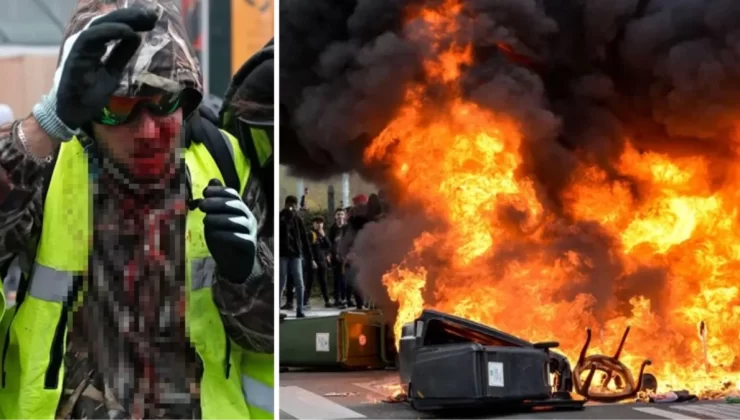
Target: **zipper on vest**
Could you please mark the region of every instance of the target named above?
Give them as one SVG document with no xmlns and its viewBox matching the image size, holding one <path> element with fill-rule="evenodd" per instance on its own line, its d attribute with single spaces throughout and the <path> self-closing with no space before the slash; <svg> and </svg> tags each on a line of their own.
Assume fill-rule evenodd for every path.
<svg viewBox="0 0 740 420">
<path fill-rule="evenodd" d="M 50 361 L 45 375 L 44 384 L 44 389 L 54 389 L 58 388 L 61 371 L 61 367 L 64 355 L 64 340 L 69 310 L 66 304 L 62 305 L 62 309 L 52 342 L 50 352 Z"/>
<path fill-rule="evenodd" d="M 226 379 L 229 379 L 230 375 L 231 361 L 230 362 L 231 346 L 231 342 L 229 336 L 225 332 L 225 342 L 226 340 L 225 347 L 225 358 L 224 363 L 225 375 Z"/>
</svg>

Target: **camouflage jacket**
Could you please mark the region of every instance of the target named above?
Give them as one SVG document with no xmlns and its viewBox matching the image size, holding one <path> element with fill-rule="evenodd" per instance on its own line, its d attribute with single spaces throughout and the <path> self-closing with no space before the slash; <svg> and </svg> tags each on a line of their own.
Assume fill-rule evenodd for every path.
<svg viewBox="0 0 740 420">
<path fill-rule="evenodd" d="M 131 417 L 198 418 L 200 363 L 188 341 L 182 311 L 184 301 L 186 201 L 188 197 L 186 172 L 173 153 L 172 172 L 160 185 L 136 186 L 108 155 L 92 147 L 89 154 L 96 176 L 92 182 L 93 239 L 88 273 L 82 278 L 86 283 L 85 300 L 75 313 L 70 327 L 65 361 L 64 392 L 58 408 L 57 418 L 126 418 Z M 83 30 L 92 19 L 121 7 L 147 7 L 157 11 L 159 19 L 154 29 L 142 35 L 142 46 L 128 65 L 115 96 L 138 96 L 144 84 L 159 90 L 185 93 L 182 105 L 184 116 L 193 111 L 202 97 L 202 80 L 196 54 L 188 41 L 179 11 L 173 0 L 78 0 L 65 34 L 65 40 Z M 0 276 L 16 254 L 32 258 L 37 248 L 44 219 L 44 178 L 54 169 L 27 156 L 13 125 L 0 127 Z M 271 248 L 265 239 L 258 246 L 259 273 L 237 284 L 219 276 L 217 266 L 213 296 L 227 333 L 238 345 L 248 350 L 273 353 L 273 265 Z M 265 194 L 251 186 L 244 195 L 245 202 L 264 224 Z M 82 134 L 79 141 L 89 140 Z"/>
<path fill-rule="evenodd" d="M 40 236 L 43 216 L 43 203 L 42 195 L 44 167 L 26 154 L 11 125 L 5 125 L 0 130 L 0 272 L 5 270 L 13 258 L 20 253 L 35 249 Z M 252 284 L 236 284 L 224 279 L 218 279 L 214 292 L 214 300 L 218 305 L 233 339 L 242 346 L 251 350 L 269 353 L 273 352 L 273 267 L 273 253 L 266 238 L 260 241 L 258 257 L 262 265 L 265 278 L 260 278 Z M 251 190 L 244 193 L 251 193 L 251 208 L 260 207 L 254 203 L 261 198 Z"/>
</svg>

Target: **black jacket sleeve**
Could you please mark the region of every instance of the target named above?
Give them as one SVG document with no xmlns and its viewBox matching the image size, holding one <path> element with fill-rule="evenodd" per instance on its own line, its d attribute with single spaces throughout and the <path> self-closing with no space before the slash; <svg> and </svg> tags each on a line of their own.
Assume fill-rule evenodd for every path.
<svg viewBox="0 0 740 420">
<path fill-rule="evenodd" d="M 331 250 L 332 245 L 331 242 L 327 236 L 326 236 L 318 238 L 319 246 L 319 248 L 325 253 L 329 253 Z"/>
<path fill-rule="evenodd" d="M 303 222 L 300 218 L 296 218 L 297 228 L 299 236 L 298 240 L 300 241 L 300 245 L 303 251 L 305 257 L 307 261 L 315 261 L 311 248 L 311 242 L 308 235 L 308 232 Z"/>
<path fill-rule="evenodd" d="M 257 254 L 257 261 L 249 278 L 242 282 L 233 282 L 217 273 L 217 280 L 213 287 L 213 297 L 221 315 L 227 333 L 234 342 L 246 350 L 262 353 L 274 353 L 274 278 L 275 274 L 272 238 L 258 235 Z M 267 203 L 267 196 L 264 190 L 256 187 L 257 182 L 252 182 L 249 187 L 244 193 L 244 201 L 262 225 L 272 221 L 266 221 Z"/>
</svg>

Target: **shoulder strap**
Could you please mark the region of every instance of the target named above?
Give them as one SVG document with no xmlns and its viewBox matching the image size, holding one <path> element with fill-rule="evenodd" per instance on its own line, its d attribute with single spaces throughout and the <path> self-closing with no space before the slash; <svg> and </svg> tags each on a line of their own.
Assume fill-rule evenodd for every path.
<svg viewBox="0 0 740 420">
<path fill-rule="evenodd" d="M 227 187 L 231 188 L 240 193 L 241 187 L 233 156 L 226 143 L 229 141 L 221 131 L 213 124 L 214 130 L 207 130 L 211 133 L 204 138 L 204 144 L 214 159 L 221 173 Z"/>
<path fill-rule="evenodd" d="M 187 141 L 192 141 L 198 143 L 203 143 L 215 161 L 221 173 L 227 187 L 231 188 L 239 192 L 241 185 L 232 153 L 227 144 L 229 140 L 214 123 L 196 113 L 188 120 L 185 132 L 189 137 Z"/>
<path fill-rule="evenodd" d="M 47 163 L 46 167 L 43 170 L 42 202 L 42 206 L 44 205 L 50 186 L 52 177 L 57 161 L 58 156 L 60 151 L 60 147 L 56 147 L 53 153 L 53 157 L 51 162 Z"/>
</svg>

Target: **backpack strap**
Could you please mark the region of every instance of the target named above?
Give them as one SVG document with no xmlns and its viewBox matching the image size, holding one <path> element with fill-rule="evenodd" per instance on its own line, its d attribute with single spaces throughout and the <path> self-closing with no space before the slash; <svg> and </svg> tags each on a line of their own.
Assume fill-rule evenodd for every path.
<svg viewBox="0 0 740 420">
<path fill-rule="evenodd" d="M 42 175 L 43 179 L 42 192 L 42 206 L 44 206 L 45 202 L 50 186 L 52 177 L 54 170 L 60 151 L 60 147 L 56 147 L 53 153 L 52 160 L 43 169 Z"/>
<path fill-rule="evenodd" d="M 184 131 L 187 136 L 186 143 L 188 145 L 192 142 L 200 143 L 204 144 L 216 163 L 221 173 L 227 187 L 239 192 L 241 191 L 241 183 L 236 169 L 232 150 L 230 149 L 231 143 L 224 133 L 211 121 L 195 112 L 188 120 Z"/>
</svg>

